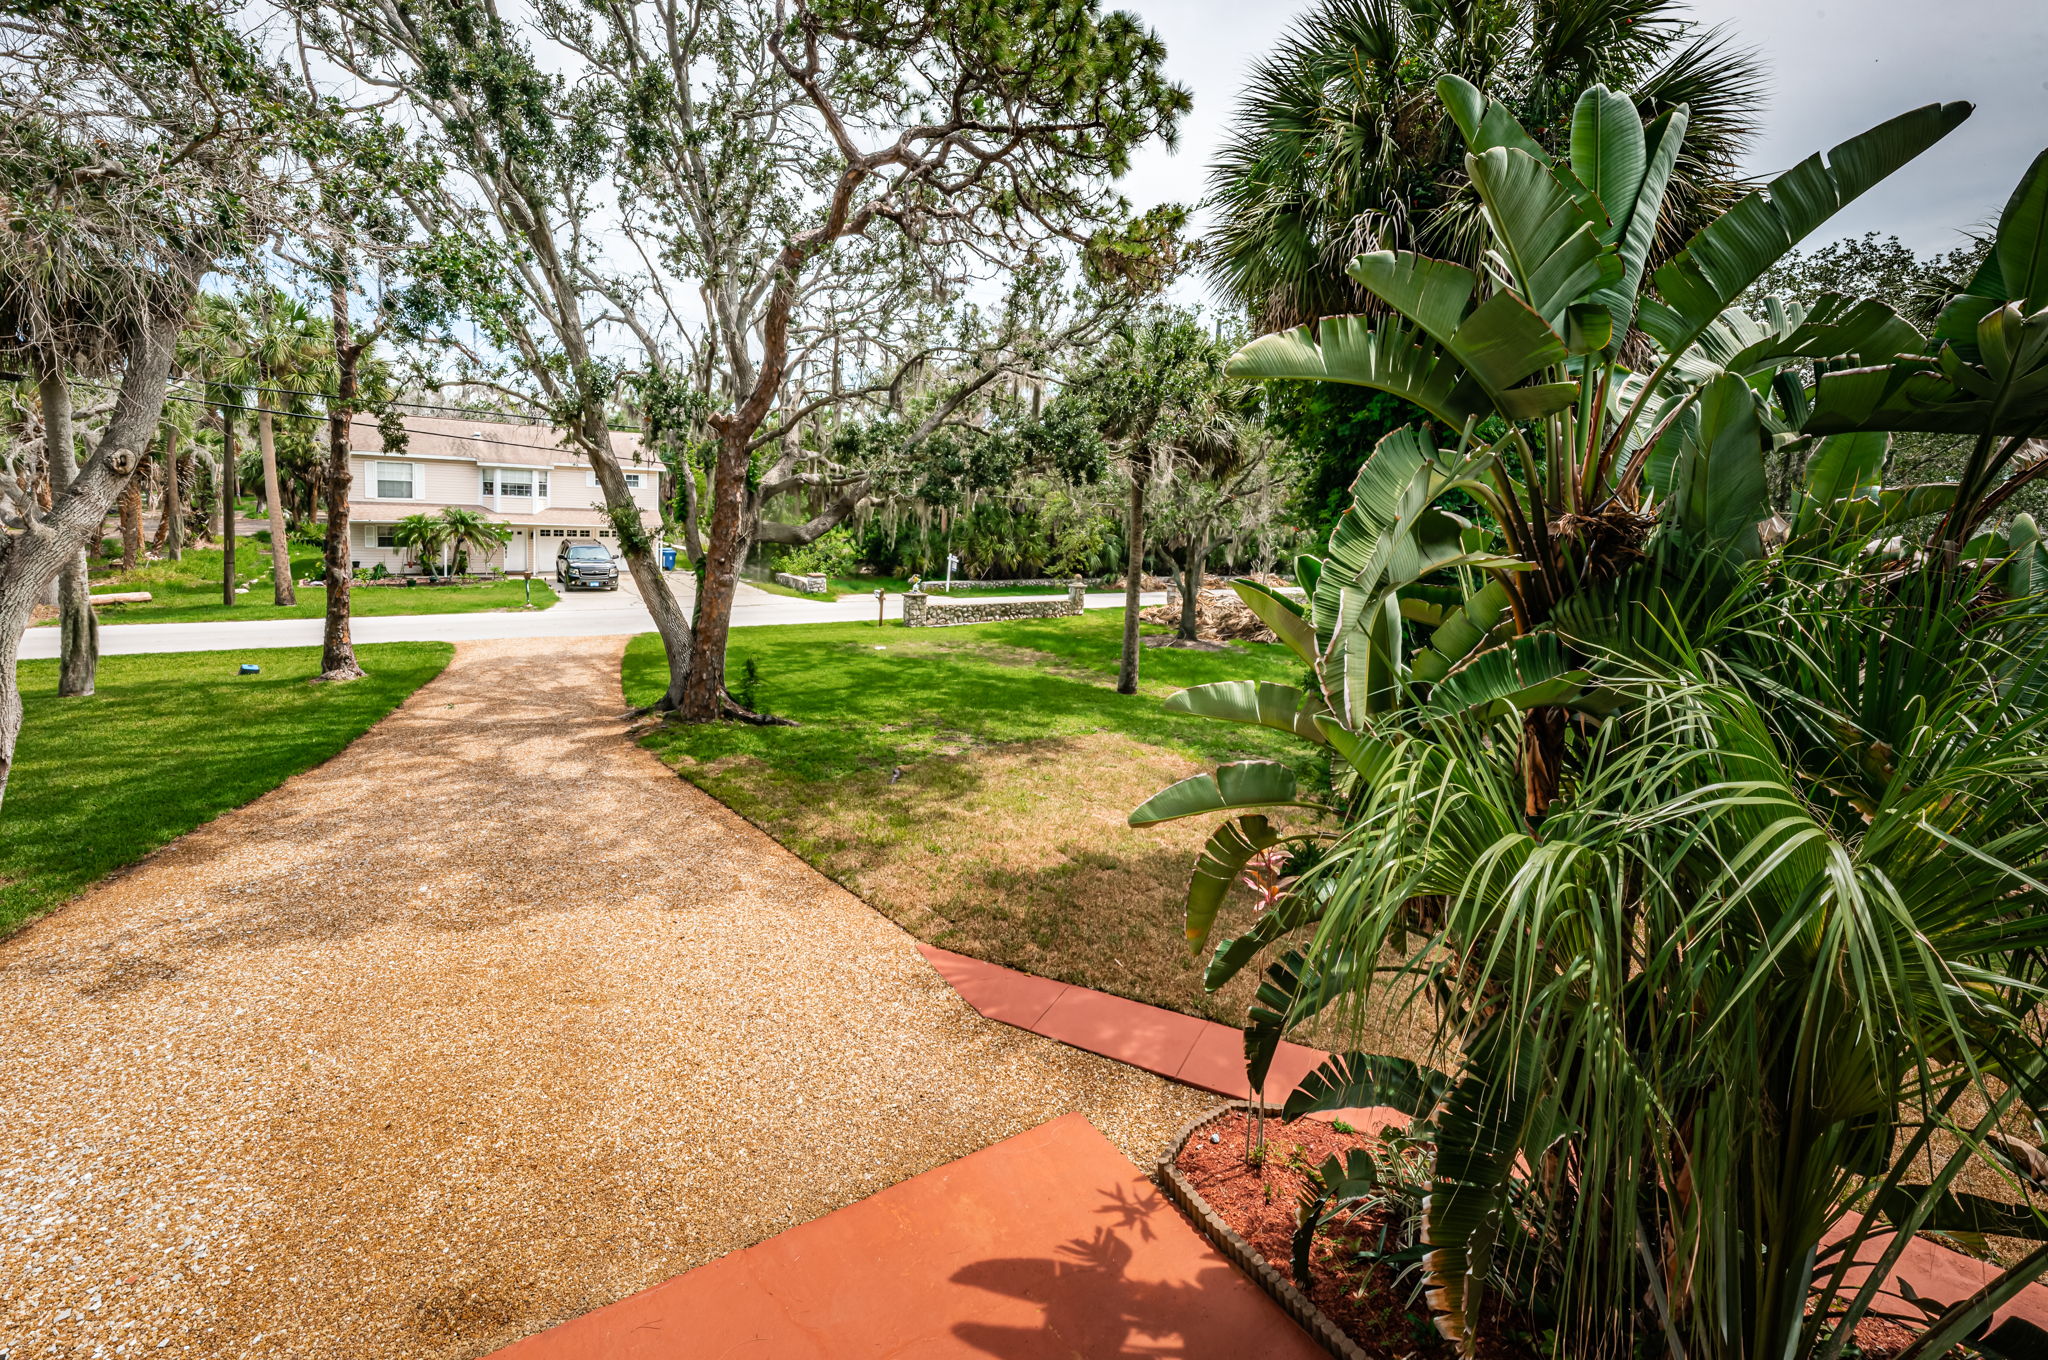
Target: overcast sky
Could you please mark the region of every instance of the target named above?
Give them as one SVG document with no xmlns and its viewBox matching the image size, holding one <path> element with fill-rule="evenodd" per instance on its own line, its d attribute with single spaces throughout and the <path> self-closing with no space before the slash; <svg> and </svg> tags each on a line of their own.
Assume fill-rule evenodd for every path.
<svg viewBox="0 0 2048 1360">
<path fill-rule="evenodd" d="M 1880 230 L 1926 252 L 1960 244 L 1958 230 L 1994 218 L 2032 157 L 2048 144 L 2048 0 L 1698 0 L 1695 13 L 1705 23 L 1724 23 L 1764 57 L 1769 72 L 1768 105 L 1750 169 L 1769 175 L 1905 109 L 1930 102 L 1966 99 L 1977 104 L 1975 115 L 1945 141 L 1835 218 L 1814 240 Z M 1195 94 L 1179 152 L 1147 151 L 1121 187 L 1137 205 L 1199 199 L 1211 153 L 1218 146 L 1249 68 L 1307 5 L 1300 0 L 1112 0 L 1144 16 L 1168 44 L 1168 71 Z"/>
</svg>

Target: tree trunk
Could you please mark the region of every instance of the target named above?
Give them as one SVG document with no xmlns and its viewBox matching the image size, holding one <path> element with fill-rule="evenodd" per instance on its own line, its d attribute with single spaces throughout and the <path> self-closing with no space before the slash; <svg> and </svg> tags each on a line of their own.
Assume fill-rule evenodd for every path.
<svg viewBox="0 0 2048 1360">
<path fill-rule="evenodd" d="M 123 572 L 133 572 L 138 565 L 143 549 L 143 521 L 144 509 L 140 474 L 131 478 L 118 503 L 123 551 Z"/>
<path fill-rule="evenodd" d="M 220 409 L 223 425 L 223 452 L 219 485 L 223 555 L 223 605 L 231 607 L 236 604 L 237 575 L 236 571 L 235 526 L 238 494 L 236 485 L 235 408 L 224 403 Z"/>
<path fill-rule="evenodd" d="M 58 694 L 63 697 L 83 697 L 94 693 L 97 657 L 97 622 L 89 601 L 87 548 L 82 544 L 65 557 L 58 579 L 58 605 L 60 613 L 60 660 Z M 78 472 L 70 388 L 59 363 L 45 360 L 38 371 L 38 384 L 45 431 L 46 470 L 53 504 L 70 490 Z M 93 523 L 88 543 L 98 542 L 101 522 Z"/>
<path fill-rule="evenodd" d="M 359 348 L 352 343 L 345 282 L 336 284 L 331 291 L 332 322 L 337 368 L 336 396 L 329 406 L 329 437 L 328 464 L 323 488 L 325 497 L 324 576 L 326 590 L 321 680 L 339 682 L 360 678 L 364 675 L 353 648 L 351 627 L 352 591 L 349 496 L 352 485 L 349 450 L 358 380 Z"/>
<path fill-rule="evenodd" d="M 693 467 L 685 459 L 682 464 L 681 485 L 682 512 L 680 517 L 683 534 L 683 547 L 687 560 L 694 569 L 704 561 L 704 550 L 699 527 L 699 497 Z"/>
<path fill-rule="evenodd" d="M 688 680 L 680 700 L 679 715 L 688 722 L 715 721 L 722 713 L 724 660 L 737 579 L 748 545 L 745 534 L 746 504 L 746 474 L 753 426 L 738 417 L 721 432 L 712 484 L 712 521 L 696 606 Z"/>
<path fill-rule="evenodd" d="M 181 430 L 174 425 L 165 430 L 160 454 L 163 489 L 159 506 L 160 522 L 157 537 L 168 560 L 181 560 L 186 535 L 186 492 L 191 462 L 189 455 L 180 453 Z"/>
<path fill-rule="evenodd" d="M 1131 488 L 1126 529 L 1127 535 L 1125 609 L 1122 653 L 1116 692 L 1128 695 L 1137 694 L 1139 675 L 1140 632 L 1139 607 L 1144 554 L 1144 511 L 1145 485 L 1150 473 L 1150 457 L 1143 453 L 1134 453 L 1131 462 Z"/>
<path fill-rule="evenodd" d="M 295 605 L 296 599 L 274 438 L 274 421 L 271 411 L 258 408 L 257 425 L 269 527 L 274 589 L 274 603 L 279 606 Z"/>
<path fill-rule="evenodd" d="M 1208 544 L 1205 535 L 1198 535 L 1189 542 L 1182 564 L 1180 587 L 1182 599 L 1178 636 L 1183 640 L 1194 641 L 1199 637 L 1198 605 Z"/>
<path fill-rule="evenodd" d="M 49 513 L 0 539 L 0 799 L 4 797 L 23 717 L 16 662 L 33 607 L 69 560 L 95 537 L 159 422 L 182 311 L 178 315 L 155 318 L 136 332 L 113 409 L 94 456 L 63 495 L 54 497 Z"/>
</svg>

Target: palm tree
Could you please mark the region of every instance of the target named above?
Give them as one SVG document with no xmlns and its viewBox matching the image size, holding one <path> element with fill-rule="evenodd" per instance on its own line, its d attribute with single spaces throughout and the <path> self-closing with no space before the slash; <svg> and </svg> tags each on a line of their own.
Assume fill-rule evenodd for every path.
<svg viewBox="0 0 2048 1360">
<path fill-rule="evenodd" d="M 244 407 L 249 373 L 249 337 L 243 315 L 232 300 L 212 294 L 201 295 L 192 322 L 180 336 L 178 362 L 180 372 L 203 383 L 206 403 L 218 413 L 223 444 L 219 478 L 223 553 L 222 604 L 231 607 L 236 603 L 235 517 L 238 494 L 236 479 L 236 438 L 238 418 Z"/>
<path fill-rule="evenodd" d="M 1752 316 L 1737 300 L 1795 244 L 1967 118 L 1968 105 L 1924 106 L 1803 163 L 1701 230 L 1649 280 L 1643 272 L 1687 128 L 1682 107 L 1644 127 L 1630 99 L 1594 85 L 1573 109 L 1569 158 L 1552 158 L 1504 107 L 1452 75 L 1438 89 L 1465 140 L 1494 249 L 1483 271 L 1410 253 L 1365 252 L 1351 269 L 1383 310 L 1254 340 L 1229 363 L 1238 376 L 1345 382 L 1402 395 L 1435 422 L 1389 435 L 1365 466 L 1324 558 L 1300 562 L 1307 607 L 1244 581 L 1239 593 L 1311 667 L 1312 690 L 1239 681 L 1184 690 L 1169 707 L 1292 731 L 1327 748 L 1335 778 L 1326 801 L 1279 761 L 1241 761 L 1166 789 L 1131 815 L 1133 824 L 1246 808 L 1209 839 L 1187 898 L 1188 938 L 1206 940 L 1229 880 L 1257 854 L 1290 845 L 1296 886 L 1211 961 L 1212 986 L 1271 951 L 1246 1038 L 1255 1089 L 1287 1030 L 1333 1007 L 1380 1022 L 1407 1007 L 1439 1026 L 1428 1056 L 1347 1053 L 1306 1081 L 1288 1113 L 1392 1103 L 1431 1121 L 1434 1162 L 1422 1215 L 1428 1300 L 1441 1332 L 1471 1353 L 1495 1285 L 1509 1283 L 1570 1355 L 1839 1360 L 1913 1234 L 1925 1230 L 2048 1238 L 2042 1214 L 1993 1194 L 2000 1136 L 2048 1113 L 2042 949 L 2048 942 L 2048 714 L 2039 532 L 2015 521 L 1989 570 L 1955 581 L 1957 554 L 1872 551 L 1930 514 L 1982 521 L 1972 484 L 1884 488 L 1884 422 L 1977 420 L 1989 451 L 2038 424 L 2033 384 L 2001 392 L 1880 304 L 1834 295 Z M 1973 283 L 1978 360 L 2010 376 L 2044 352 L 2012 337 L 2045 333 L 2047 170 L 2016 199 L 2006 267 Z M 2048 1264 L 2044 1247 L 1934 1317 L 1905 1357 L 1943 1356 Z M 1765 454 L 1785 440 L 1812 453 L 1789 546 L 1767 544 Z M 1273 826 L 1264 809 L 1307 805 L 1334 814 L 1335 826 Z M 1639 368 L 1620 362 L 1632 329 L 1648 351 Z"/>
<path fill-rule="evenodd" d="M 1465 146 L 1432 91 L 1441 75 L 1456 74 L 1488 90 L 1550 151 L 1563 148 L 1575 98 L 1599 82 L 1624 90 L 1646 122 L 1681 103 L 1691 109 L 1690 131 L 1664 207 L 1651 266 L 1732 201 L 1740 190 L 1738 164 L 1758 109 L 1761 75 L 1753 55 L 1732 49 L 1721 31 L 1694 32 L 1678 0 L 1502 0 L 1498 3 L 1445 5 L 1433 0 L 1322 0 L 1256 68 L 1238 109 L 1232 135 L 1210 173 L 1211 201 L 1219 223 L 1210 236 L 1209 274 L 1219 291 L 1249 312 L 1261 332 L 1337 314 L 1379 310 L 1379 301 L 1345 274 L 1353 257 L 1374 249 L 1414 250 L 1477 267 L 1487 241 L 1463 162 Z"/>
<path fill-rule="evenodd" d="M 1172 463 L 1215 466 L 1234 463 L 1247 442 L 1241 418 L 1227 393 L 1242 386 L 1227 381 L 1223 366 L 1230 349 L 1192 312 L 1167 308 L 1146 316 L 1113 338 L 1102 354 L 1070 382 L 1068 394 L 1046 414 L 1053 426 L 1078 416 L 1130 478 L 1126 519 L 1126 610 L 1118 692 L 1136 694 L 1139 674 L 1139 597 L 1147 536 L 1146 497 L 1156 477 Z"/>
<path fill-rule="evenodd" d="M 486 519 L 481 513 L 459 507 L 449 507 L 442 512 L 441 519 L 454 555 L 454 572 L 459 575 L 467 572 L 469 554 L 472 549 L 485 554 L 509 541 L 511 532 L 508 526 Z"/>
<path fill-rule="evenodd" d="M 240 303 L 249 328 L 246 381 L 256 391 L 256 420 L 269 525 L 275 604 L 285 607 L 296 603 L 275 439 L 274 408 L 303 408 L 303 399 L 290 389 L 304 389 L 332 359 L 332 345 L 326 328 L 304 304 L 274 288 L 266 287 L 244 296 Z"/>
<path fill-rule="evenodd" d="M 405 516 L 395 523 L 393 538 L 397 545 L 411 550 L 414 558 L 432 574 L 438 568 L 435 559 L 445 559 L 445 552 L 450 542 L 450 526 L 443 517 L 422 512 Z"/>
</svg>

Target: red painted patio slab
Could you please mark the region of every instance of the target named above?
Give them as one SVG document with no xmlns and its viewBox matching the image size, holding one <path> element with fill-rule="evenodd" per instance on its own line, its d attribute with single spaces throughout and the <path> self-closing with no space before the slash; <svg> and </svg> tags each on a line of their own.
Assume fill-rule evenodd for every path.
<svg viewBox="0 0 2048 1360">
<path fill-rule="evenodd" d="M 918 949 L 944 980 L 978 1012 L 988 1018 L 1030 1030 L 1060 996 L 1069 989 L 1067 984 L 1002 967 L 920 943 Z"/>
<path fill-rule="evenodd" d="M 981 1014 L 1233 1099 L 1249 1099 L 1240 1030 L 1083 988 L 1050 981 L 922 944 L 918 949 L 969 1004 Z M 1908 1245 L 1883 1297 L 1904 1317 L 1921 1317 L 1901 1294 L 1901 1285 L 1925 1298 L 1953 1301 L 1969 1294 L 1990 1276 L 1989 1266 L 1924 1239 Z M 1320 1050 L 1283 1042 L 1270 1071 L 1263 1098 L 1277 1105 L 1329 1055 Z M 2048 1287 L 2034 1285 L 1998 1313 L 1997 1318 L 2048 1329 Z M 1333 1111 L 1315 1118 L 1340 1119 L 1370 1132 L 1408 1119 L 1390 1108 Z M 1884 1254 L 1883 1238 L 1866 1244 L 1858 1256 L 1872 1262 Z M 1192 1043 L 1180 1046 L 1188 1026 L 1194 1026 Z"/>
<path fill-rule="evenodd" d="M 1912 1298 L 1948 1306 L 1974 1294 L 1999 1272 L 1990 1263 L 1968 1257 L 1921 1238 L 1907 1243 L 1893 1272 L 1880 1289 L 1873 1312 L 1915 1322 L 1927 1315 Z M 2033 1283 L 1994 1314 L 1993 1327 L 2014 1323 L 2048 1330 L 2048 1287 Z M 1877 1262 L 1889 1248 L 1895 1234 L 1876 1230 L 1858 1249 L 1858 1263 L 1846 1271 L 1847 1293 L 1863 1285 L 1871 1269 L 1859 1262 Z M 1851 1214 L 1824 1241 L 1829 1245 L 1847 1238 L 1858 1228 L 1860 1220 Z M 1823 1257 L 1823 1269 L 1831 1264 L 1831 1258 Z"/>
<path fill-rule="evenodd" d="M 1199 1018 L 1070 985 L 1036 1021 L 1022 1027 L 1086 1051 L 1113 1056 L 1122 1061 L 1162 1075 L 1176 1076 L 1199 1039 L 1217 1027 Z"/>
<path fill-rule="evenodd" d="M 946 981 L 980 1014 L 1226 1097 L 1246 1100 L 1251 1094 L 1245 1075 L 1242 1034 L 1238 1029 L 1136 1001 L 1044 979 L 922 944 L 917 947 Z M 1266 1100 L 1277 1104 L 1329 1055 L 1324 1051 L 1283 1042 L 1267 1079 Z"/>
<path fill-rule="evenodd" d="M 1266 1295 L 1219 1256 L 1133 1165 L 1080 1116 L 1070 1114 L 496 1353 L 498 1360 L 711 1360 L 1089 1360 L 1154 1356 L 1201 1360 L 1325 1360 L 1324 1353 Z"/>
</svg>

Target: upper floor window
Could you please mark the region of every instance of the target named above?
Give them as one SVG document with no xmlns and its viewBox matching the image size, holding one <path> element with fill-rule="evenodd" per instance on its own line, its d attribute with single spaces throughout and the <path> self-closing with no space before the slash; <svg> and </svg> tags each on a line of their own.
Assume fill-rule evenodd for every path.
<svg viewBox="0 0 2048 1360">
<path fill-rule="evenodd" d="M 422 479 L 418 465 L 407 462 L 380 462 L 374 465 L 373 476 L 376 496 L 380 498 L 415 499 L 421 495 Z"/>
<path fill-rule="evenodd" d="M 548 494 L 548 473 L 543 470 L 516 468 L 486 468 L 482 469 L 482 493 L 486 496 L 538 497 L 545 498 Z"/>
<path fill-rule="evenodd" d="M 637 472 L 628 472 L 623 474 L 628 489 L 638 490 L 642 484 L 642 474 Z M 594 471 L 585 471 L 586 488 L 595 488 L 600 485 Z"/>
</svg>

